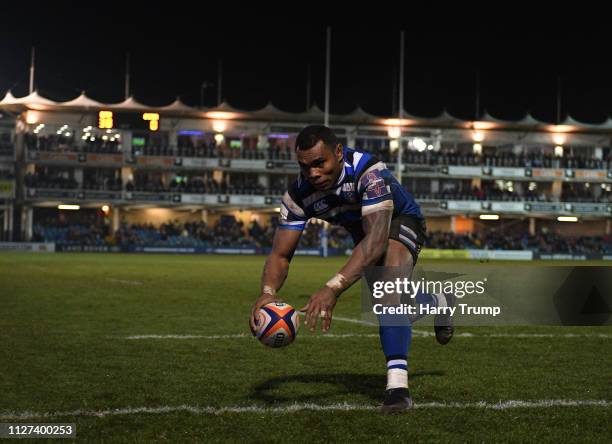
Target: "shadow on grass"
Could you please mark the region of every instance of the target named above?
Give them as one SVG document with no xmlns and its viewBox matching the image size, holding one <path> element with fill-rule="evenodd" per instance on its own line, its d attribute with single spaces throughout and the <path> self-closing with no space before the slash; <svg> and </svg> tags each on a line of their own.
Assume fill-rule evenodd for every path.
<svg viewBox="0 0 612 444">
<path fill-rule="evenodd" d="M 385 373 L 375 374 L 344 374 L 309 374 L 272 378 L 254 387 L 254 392 L 252 397 L 268 404 L 299 402 L 300 403 L 319 402 L 326 399 L 348 394 L 365 396 L 376 402 L 381 401 L 386 381 Z M 432 371 L 409 373 L 409 380 L 425 376 L 444 376 L 444 371 Z M 321 385 L 334 386 L 333 391 L 330 386 L 325 388 L 325 392 L 321 394 Z"/>
</svg>

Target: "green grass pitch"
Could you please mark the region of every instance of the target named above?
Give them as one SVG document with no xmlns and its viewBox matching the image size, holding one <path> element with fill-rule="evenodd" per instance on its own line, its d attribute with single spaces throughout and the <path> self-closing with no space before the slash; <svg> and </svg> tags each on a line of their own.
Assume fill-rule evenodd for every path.
<svg viewBox="0 0 612 444">
<path fill-rule="evenodd" d="M 285 349 L 269 350 L 248 335 L 248 312 L 257 292 L 264 257 L 94 254 L 34 254 L 2 253 L 0 257 L 0 422 L 76 422 L 78 441 L 131 442 L 392 442 L 612 442 L 612 329 L 607 327 L 464 327 L 457 331 L 474 333 L 472 337 L 459 336 L 443 348 L 429 335 L 414 335 L 409 360 L 410 388 L 415 404 L 424 406 L 401 415 L 382 416 L 370 407 L 380 404 L 385 383 L 385 364 L 375 327 L 337 320 L 332 325 L 329 337 L 301 330 L 295 343 Z M 282 295 L 291 304 L 300 308 L 311 294 L 339 269 L 345 258 L 295 258 Z M 343 295 L 334 315 L 347 319 L 359 319 L 359 287 Z M 512 400 L 536 403 L 529 406 L 499 409 L 483 407 Z M 162 338 L 127 339 L 135 335 L 195 335 L 192 339 Z M 567 400 L 569 405 L 537 405 L 544 400 Z M 584 400 L 606 401 L 600 405 L 571 405 Z M 431 331 L 431 326 L 423 322 L 416 330 Z M 539 336 L 512 337 L 516 334 L 543 333 Z M 557 336 L 571 331 L 575 336 Z"/>
</svg>

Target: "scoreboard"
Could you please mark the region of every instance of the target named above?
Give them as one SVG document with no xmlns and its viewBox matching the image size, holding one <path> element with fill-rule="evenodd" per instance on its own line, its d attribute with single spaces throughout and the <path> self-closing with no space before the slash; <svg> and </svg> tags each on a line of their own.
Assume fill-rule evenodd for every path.
<svg viewBox="0 0 612 444">
<path fill-rule="evenodd" d="M 157 131 L 159 129 L 160 115 L 157 113 L 146 112 L 142 113 L 128 112 L 117 112 L 106 110 L 101 110 L 98 114 L 98 127 L 101 129 L 128 129 Z"/>
</svg>

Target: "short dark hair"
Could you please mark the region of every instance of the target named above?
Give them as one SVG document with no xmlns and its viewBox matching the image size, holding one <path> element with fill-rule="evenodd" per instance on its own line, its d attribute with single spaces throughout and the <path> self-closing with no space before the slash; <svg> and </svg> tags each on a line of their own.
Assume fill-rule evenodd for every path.
<svg viewBox="0 0 612 444">
<path fill-rule="evenodd" d="M 311 148 L 321 141 L 331 149 L 335 149 L 338 144 L 338 140 L 334 132 L 329 127 L 322 125 L 311 125 L 304 128 L 297 136 L 295 148 L 297 150 L 307 150 Z"/>
</svg>

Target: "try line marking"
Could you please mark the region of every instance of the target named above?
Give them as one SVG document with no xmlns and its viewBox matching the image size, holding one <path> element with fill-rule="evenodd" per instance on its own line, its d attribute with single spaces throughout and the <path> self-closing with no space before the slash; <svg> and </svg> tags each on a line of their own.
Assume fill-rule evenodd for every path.
<svg viewBox="0 0 612 444">
<path fill-rule="evenodd" d="M 213 415 L 221 415 L 227 413 L 264 413 L 289 414 L 304 411 L 375 411 L 379 407 L 374 405 L 341 403 L 324 405 L 311 403 L 303 403 L 276 407 L 268 407 L 257 405 L 217 407 L 181 405 L 175 406 L 139 407 L 99 410 L 81 410 L 46 412 L 14 412 L 8 411 L 0 412 L 0 420 L 22 420 L 40 418 L 69 417 L 99 417 L 140 414 L 162 414 L 176 412 L 186 412 L 194 414 Z M 524 408 L 582 407 L 587 406 L 609 408 L 612 403 L 607 400 L 574 400 L 554 399 L 552 400 L 513 400 L 494 402 L 485 401 L 469 402 L 455 402 L 443 403 L 439 402 L 415 403 L 414 408 L 418 410 L 423 409 L 479 409 L 504 410 Z"/>
<path fill-rule="evenodd" d="M 592 338 L 612 338 L 612 334 L 598 333 L 495 333 L 488 334 L 484 333 L 455 332 L 454 337 L 473 338 Z M 208 335 L 186 334 L 145 334 L 124 336 L 123 339 L 134 340 L 159 339 L 175 339 L 179 340 L 196 339 L 211 340 L 252 338 L 253 336 L 247 333 L 238 333 L 234 334 L 222 334 Z M 379 334 L 369 333 L 324 333 L 326 334 L 306 335 L 302 334 L 299 338 L 326 338 L 330 339 L 345 338 L 378 338 Z M 370 326 L 378 326 L 376 324 L 363 320 L 338 316 L 334 316 L 333 320 Z M 412 331 L 413 337 L 431 337 L 436 336 L 432 330 L 414 329 Z"/>
<path fill-rule="evenodd" d="M 213 335 L 177 334 L 149 334 L 122 336 L 121 338 L 129 340 L 164 339 L 186 340 L 193 339 L 212 340 L 253 338 L 252 334 L 242 333 L 235 334 Z M 455 333 L 453 337 L 474 338 L 588 338 L 610 338 L 612 335 L 600 334 L 576 334 L 572 333 L 562 334 L 515 334 L 475 334 L 466 332 L 464 333 Z M 379 334 L 371 333 L 318 333 L 314 334 L 304 334 L 300 335 L 300 339 L 308 338 L 313 339 L 363 338 L 378 338 Z M 433 332 L 413 330 L 413 338 L 432 337 L 436 335 Z M 112 335 L 111 338 L 117 338 Z"/>
</svg>

